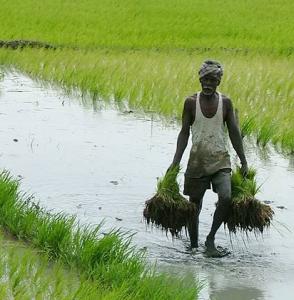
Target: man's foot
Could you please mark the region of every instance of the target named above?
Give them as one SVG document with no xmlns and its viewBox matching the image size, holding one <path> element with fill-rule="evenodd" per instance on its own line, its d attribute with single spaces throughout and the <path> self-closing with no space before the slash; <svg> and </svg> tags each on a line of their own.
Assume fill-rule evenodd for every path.
<svg viewBox="0 0 294 300">
<path fill-rule="evenodd" d="M 187 247 L 186 246 L 186 251 L 192 254 L 196 254 L 196 253 L 198 249 L 198 244 L 197 247 L 193 245 L 194 246 L 191 245 Z"/>
<path fill-rule="evenodd" d="M 226 256 L 230 254 L 231 253 L 224 248 L 220 247 L 215 248 L 214 239 L 211 239 L 207 238 L 205 244 L 206 248 L 206 252 L 205 252 L 208 257 L 216 258 L 220 258 Z"/>
</svg>

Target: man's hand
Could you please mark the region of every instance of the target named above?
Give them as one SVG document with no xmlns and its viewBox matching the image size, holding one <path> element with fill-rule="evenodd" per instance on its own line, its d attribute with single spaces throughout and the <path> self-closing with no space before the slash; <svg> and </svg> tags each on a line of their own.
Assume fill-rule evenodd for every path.
<svg viewBox="0 0 294 300">
<path fill-rule="evenodd" d="M 247 177 L 248 171 L 248 167 L 247 162 L 243 162 L 241 166 L 241 173 L 245 179 L 246 175 Z"/>
<path fill-rule="evenodd" d="M 178 164 L 180 163 L 173 162 L 172 163 L 168 168 L 166 172 L 167 173 L 172 169 L 180 165 Z"/>
</svg>

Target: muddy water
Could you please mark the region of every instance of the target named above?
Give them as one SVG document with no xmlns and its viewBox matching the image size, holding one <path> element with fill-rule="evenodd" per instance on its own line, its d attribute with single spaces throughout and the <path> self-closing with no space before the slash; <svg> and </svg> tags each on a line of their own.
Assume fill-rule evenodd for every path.
<svg viewBox="0 0 294 300">
<path fill-rule="evenodd" d="M 259 198 L 265 200 L 271 201 L 276 213 L 275 227 L 265 234 L 263 239 L 256 240 L 253 235 L 249 242 L 243 237 L 233 238 L 231 242 L 228 234 L 222 228 L 217 235 L 217 243 L 227 247 L 233 252 L 231 256 L 221 259 L 207 259 L 202 253 L 203 247 L 194 255 L 185 252 L 185 248 L 188 244 L 187 238 L 172 240 L 156 229 L 146 228 L 142 218 L 143 202 L 154 193 L 157 177 L 162 175 L 171 162 L 179 129 L 177 124 L 166 125 L 151 114 L 143 116 L 134 113 L 115 110 L 98 101 L 95 105 L 85 105 L 85 101 L 78 97 L 66 96 L 56 89 L 46 89 L 40 84 L 18 74 L 6 74 L 0 83 L 0 168 L 6 168 L 22 179 L 22 188 L 29 193 L 33 193 L 43 206 L 58 211 L 62 210 L 71 214 L 76 214 L 81 222 L 95 224 L 105 220 L 105 228 L 120 227 L 135 234 L 133 242 L 141 248 L 147 248 L 150 261 L 157 260 L 159 268 L 168 272 L 185 274 L 204 281 L 204 287 L 200 295 L 201 299 L 235 300 L 264 299 L 293 299 L 294 259 L 293 255 L 294 241 L 294 203 L 293 199 L 294 187 L 294 159 L 282 157 L 272 150 L 268 153 L 260 153 L 247 142 L 246 149 L 249 163 L 258 169 L 258 179 L 263 185 Z M 211 224 L 216 195 L 209 191 L 205 196 L 203 211 L 200 218 L 200 241 L 203 242 Z M 184 167 L 187 160 L 187 152 L 182 162 Z M 280 223 L 287 225 L 288 232 Z M 233 162 L 237 157 L 232 153 Z"/>
</svg>

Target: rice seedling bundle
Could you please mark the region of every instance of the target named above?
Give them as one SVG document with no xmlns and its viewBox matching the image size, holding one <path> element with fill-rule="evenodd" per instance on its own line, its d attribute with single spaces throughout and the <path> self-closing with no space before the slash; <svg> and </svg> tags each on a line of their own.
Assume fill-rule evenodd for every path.
<svg viewBox="0 0 294 300">
<path fill-rule="evenodd" d="M 269 205 L 263 203 L 255 198 L 255 196 L 259 190 L 261 186 L 258 186 L 255 178 L 256 172 L 254 169 L 250 169 L 246 177 L 243 177 L 239 168 L 237 168 L 232 175 L 232 203 L 228 217 L 229 218 L 225 221 L 225 225 L 228 229 L 230 233 L 236 233 L 238 230 L 247 233 L 252 231 L 256 234 L 259 233 L 263 233 L 264 229 L 269 227 L 273 218 L 274 213 L 272 209 Z"/>
<path fill-rule="evenodd" d="M 195 204 L 190 202 L 180 194 L 179 186 L 177 178 L 180 169 L 178 166 L 171 169 L 158 181 L 156 194 L 150 199 L 145 202 L 145 207 L 143 214 L 147 224 L 152 224 L 170 233 L 173 237 L 180 235 L 183 228 L 187 228 L 191 219 L 195 214 Z M 228 229 L 230 233 L 237 233 L 238 230 L 247 233 L 253 231 L 256 233 L 263 233 L 264 229 L 270 226 L 274 213 L 271 207 L 256 199 L 255 196 L 259 190 L 255 177 L 256 171 L 250 168 L 246 177 L 243 177 L 239 168 L 232 172 L 231 182 L 232 186 L 232 201 L 227 220 L 225 220 L 225 225 Z"/>
<path fill-rule="evenodd" d="M 195 204 L 190 202 L 184 197 L 180 193 L 177 177 L 180 169 L 180 167 L 176 166 L 167 171 L 164 177 L 159 180 L 157 184 L 157 192 L 153 197 L 145 202 L 145 208 L 143 214 L 148 224 L 151 223 L 165 231 L 171 233 L 172 237 L 180 235 L 183 228 L 187 228 L 189 221 L 195 214 Z"/>
</svg>

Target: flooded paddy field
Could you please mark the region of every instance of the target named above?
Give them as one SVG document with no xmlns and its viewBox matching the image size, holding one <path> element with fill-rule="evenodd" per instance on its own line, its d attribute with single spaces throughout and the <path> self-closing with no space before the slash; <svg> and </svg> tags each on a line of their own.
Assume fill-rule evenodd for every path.
<svg viewBox="0 0 294 300">
<path fill-rule="evenodd" d="M 6 168 L 21 179 L 23 191 L 34 194 L 41 205 L 49 209 L 75 214 L 82 223 L 96 224 L 104 220 L 106 230 L 114 227 L 134 233 L 133 243 L 140 248 L 147 249 L 148 260 L 157 262 L 159 269 L 177 274 L 188 274 L 203 281 L 204 286 L 199 299 L 218 299 L 222 300 L 237 299 L 290 299 L 294 289 L 292 283 L 294 276 L 294 259 L 292 254 L 294 245 L 294 204 L 292 200 L 294 189 L 294 158 L 281 156 L 270 149 L 268 152 L 260 151 L 247 142 L 245 146 L 249 164 L 257 168 L 258 181 L 263 184 L 259 199 L 269 201 L 275 211 L 275 226 L 261 238 L 250 237 L 250 241 L 240 235 L 230 241 L 230 236 L 222 228 L 217 235 L 217 243 L 230 249 L 233 254 L 220 260 L 204 258 L 202 245 L 195 255 L 188 254 L 185 249 L 189 242 L 185 236 L 181 239 L 172 240 L 159 230 L 147 228 L 141 216 L 145 200 L 153 195 L 156 185 L 156 178 L 162 176 L 173 159 L 179 127 L 176 123 L 165 123 L 151 113 L 143 115 L 122 109 L 118 110 L 107 105 L 102 100 L 92 103 L 78 97 L 64 95 L 60 90 L 45 88 L 41 84 L 19 74 L 11 73 L 5 75 L 0 84 L 0 138 L 1 142 L 0 159 L 1 169 Z M 200 216 L 200 243 L 204 242 L 205 237 L 209 230 L 216 200 L 216 195 L 209 191 L 205 195 L 202 212 Z M 188 154 L 187 148 L 183 162 L 185 168 Z M 236 156 L 232 151 L 232 161 L 236 162 Z"/>
</svg>

